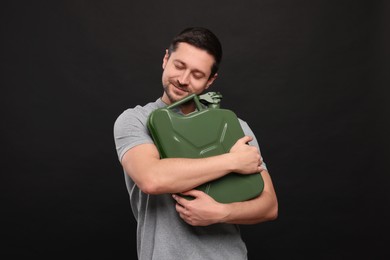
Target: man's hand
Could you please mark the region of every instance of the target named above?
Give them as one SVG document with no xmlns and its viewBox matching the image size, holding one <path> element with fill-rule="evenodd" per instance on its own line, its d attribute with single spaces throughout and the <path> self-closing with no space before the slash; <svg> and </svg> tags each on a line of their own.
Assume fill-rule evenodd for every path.
<svg viewBox="0 0 390 260">
<path fill-rule="evenodd" d="M 253 137 L 248 136 L 244 136 L 235 143 L 230 150 L 230 153 L 234 154 L 237 161 L 237 166 L 235 172 L 243 174 L 250 174 L 262 171 L 264 169 L 262 165 L 263 161 L 258 148 L 254 146 L 248 145 L 248 142 L 252 141 Z"/>
<path fill-rule="evenodd" d="M 217 223 L 222 222 L 224 218 L 228 215 L 227 207 L 223 204 L 216 201 L 204 192 L 197 190 L 192 190 L 182 193 L 183 195 L 195 197 L 193 200 L 189 200 L 178 195 L 172 195 L 177 202 L 176 206 L 176 210 L 179 214 L 182 219 L 187 223 L 193 226 L 206 226 Z"/>
</svg>

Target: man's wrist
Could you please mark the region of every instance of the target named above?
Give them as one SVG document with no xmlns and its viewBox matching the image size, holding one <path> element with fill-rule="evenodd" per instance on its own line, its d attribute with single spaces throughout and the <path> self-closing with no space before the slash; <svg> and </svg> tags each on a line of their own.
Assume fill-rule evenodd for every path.
<svg viewBox="0 0 390 260">
<path fill-rule="evenodd" d="M 220 203 L 221 207 L 220 211 L 221 213 L 221 217 L 219 221 L 221 223 L 227 223 L 229 222 L 232 210 L 232 205 L 230 204 L 224 204 Z"/>
</svg>

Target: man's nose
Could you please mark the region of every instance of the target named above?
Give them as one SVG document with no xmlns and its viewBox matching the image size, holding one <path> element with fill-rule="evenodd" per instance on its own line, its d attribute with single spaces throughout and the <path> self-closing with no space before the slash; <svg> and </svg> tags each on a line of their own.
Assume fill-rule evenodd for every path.
<svg viewBox="0 0 390 260">
<path fill-rule="evenodd" d="M 189 71 L 185 71 L 179 76 L 178 80 L 181 85 L 188 85 L 189 83 L 190 73 Z"/>
</svg>

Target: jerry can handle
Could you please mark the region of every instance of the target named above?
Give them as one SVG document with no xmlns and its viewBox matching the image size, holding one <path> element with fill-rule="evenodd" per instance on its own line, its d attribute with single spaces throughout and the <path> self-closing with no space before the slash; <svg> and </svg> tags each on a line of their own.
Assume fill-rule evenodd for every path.
<svg viewBox="0 0 390 260">
<path fill-rule="evenodd" d="M 203 109 L 201 102 L 200 103 L 198 96 L 196 94 L 192 94 L 188 96 L 168 106 L 167 105 L 167 109 L 171 109 L 187 102 L 193 99 L 194 99 L 194 101 L 199 112 L 200 111 Z"/>
</svg>

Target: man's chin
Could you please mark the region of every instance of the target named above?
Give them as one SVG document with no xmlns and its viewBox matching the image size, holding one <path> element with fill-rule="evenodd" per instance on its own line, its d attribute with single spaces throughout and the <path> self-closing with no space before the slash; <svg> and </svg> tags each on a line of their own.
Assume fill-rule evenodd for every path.
<svg viewBox="0 0 390 260">
<path fill-rule="evenodd" d="M 173 103 L 182 99 L 190 95 L 191 93 L 183 91 L 178 92 L 174 91 L 171 91 L 167 93 L 167 95 L 171 101 Z"/>
</svg>

